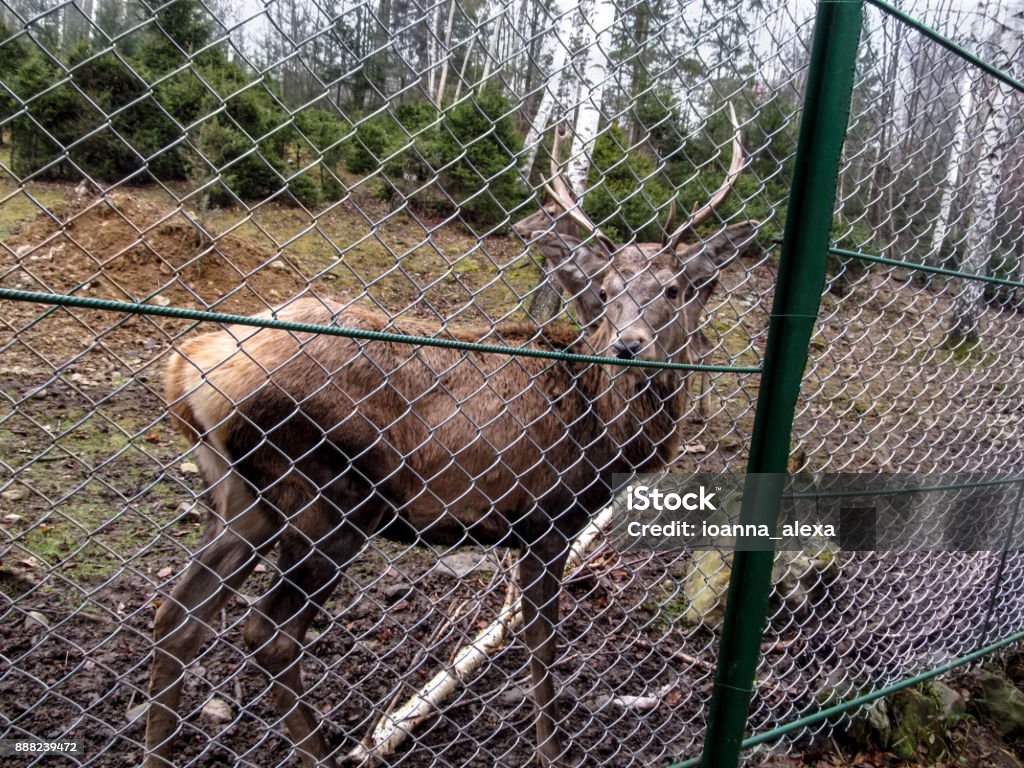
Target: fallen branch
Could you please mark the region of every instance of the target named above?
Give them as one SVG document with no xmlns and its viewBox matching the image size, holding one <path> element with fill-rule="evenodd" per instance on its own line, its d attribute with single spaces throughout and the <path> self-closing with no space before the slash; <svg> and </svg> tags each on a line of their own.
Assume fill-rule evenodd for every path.
<svg viewBox="0 0 1024 768">
<path fill-rule="evenodd" d="M 509 579 L 503 605 L 497 617 L 486 627 L 480 631 L 472 642 L 457 652 L 450 667 L 440 671 L 403 705 L 380 719 L 367 742 L 352 749 L 348 756 L 358 760 L 378 760 L 393 754 L 418 725 L 433 715 L 454 692 L 496 651 L 505 646 L 507 637 L 522 626 L 522 616 L 519 591 L 513 579 Z M 565 572 L 570 575 L 583 565 L 588 551 L 595 541 L 610 525 L 615 516 L 616 506 L 614 502 L 600 512 L 584 529 L 574 541 L 567 560 Z"/>
</svg>

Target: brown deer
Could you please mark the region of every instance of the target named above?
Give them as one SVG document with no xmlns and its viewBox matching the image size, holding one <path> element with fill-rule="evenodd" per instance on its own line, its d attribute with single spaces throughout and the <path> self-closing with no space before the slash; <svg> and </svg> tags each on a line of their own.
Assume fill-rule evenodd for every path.
<svg viewBox="0 0 1024 768">
<path fill-rule="evenodd" d="M 563 765 L 553 678 L 560 583 L 569 544 L 593 514 L 612 498 L 612 475 L 659 468 L 676 458 L 678 425 L 688 403 L 678 370 L 564 362 L 262 329 L 230 327 L 185 341 L 167 366 L 166 393 L 172 415 L 193 445 L 216 512 L 188 569 L 157 611 L 146 740 L 147 767 L 171 765 L 183 675 L 223 605 L 273 546 L 279 545 L 278 580 L 254 605 L 243 634 L 254 658 L 271 678 L 274 701 L 306 766 L 332 764 L 332 753 L 312 707 L 304 701 L 299 661 L 307 628 L 369 536 L 453 546 L 468 541 L 519 548 L 525 639 L 530 652 L 538 756 L 545 765 Z M 689 276 L 690 256 L 631 245 L 615 248 L 598 236 L 592 246 L 571 236 L 548 232 L 535 237 L 561 287 L 573 298 L 586 329 L 575 350 L 623 360 L 689 362 L 697 289 Z M 393 329 L 387 318 L 363 309 L 306 298 L 274 312 L 278 319 L 376 330 Z M 746 222 L 711 237 L 702 247 L 728 255 L 753 236 L 756 223 Z M 399 329 L 423 335 L 421 327 Z"/>
<path fill-rule="evenodd" d="M 583 212 L 570 186 L 565 180 L 557 161 L 564 135 L 556 129 L 551 155 L 550 182 L 544 184 L 551 200 L 539 210 L 513 224 L 513 231 L 528 243 L 534 233 L 553 232 L 576 237 L 594 235 L 604 247 L 614 249 L 614 245 Z M 719 283 L 719 274 L 739 252 L 733 249 L 707 248 L 688 246 L 679 258 L 687 258 L 687 270 L 691 283 L 696 289 L 695 301 L 689 308 L 692 313 L 691 358 L 696 364 L 703 364 L 711 350 L 711 343 L 703 329 L 702 315 Z M 730 119 L 734 128 L 731 163 L 723 182 L 705 205 L 695 209 L 685 221 L 674 230 L 676 207 L 675 198 L 671 201 L 662 243 L 639 243 L 635 245 L 647 254 L 666 249 L 678 252 L 684 239 L 693 232 L 727 199 L 744 167 L 746 160 L 741 139 L 741 131 L 734 108 L 729 104 Z M 706 370 L 695 373 L 699 381 L 697 404 L 699 417 L 706 422 L 710 414 L 710 376 Z M 530 315 L 539 322 L 546 322 L 558 309 L 543 301 L 543 286 L 536 298 L 542 301 L 531 303 Z"/>
</svg>

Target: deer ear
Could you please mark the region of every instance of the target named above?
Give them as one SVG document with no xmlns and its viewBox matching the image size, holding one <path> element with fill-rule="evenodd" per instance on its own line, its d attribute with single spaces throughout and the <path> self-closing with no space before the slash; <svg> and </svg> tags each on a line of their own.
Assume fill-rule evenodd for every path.
<svg viewBox="0 0 1024 768">
<path fill-rule="evenodd" d="M 678 252 L 678 256 L 684 265 L 698 254 L 703 253 L 717 269 L 724 268 L 736 258 L 743 254 L 754 242 L 754 236 L 761 225 L 758 221 L 749 220 L 730 225 L 703 241 L 688 246 Z"/>
<path fill-rule="evenodd" d="M 603 304 L 598 295 L 600 281 L 610 262 L 609 256 L 600 245 L 585 245 L 577 238 L 552 232 L 534 232 L 532 237 L 545 257 L 547 270 L 556 283 L 575 306 L 580 324 L 586 326 L 599 317 L 603 310 Z"/>
</svg>

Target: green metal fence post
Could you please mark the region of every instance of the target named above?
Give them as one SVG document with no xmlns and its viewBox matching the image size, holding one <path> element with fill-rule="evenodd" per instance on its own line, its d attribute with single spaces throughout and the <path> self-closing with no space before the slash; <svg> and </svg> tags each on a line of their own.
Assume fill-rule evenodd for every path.
<svg viewBox="0 0 1024 768">
<path fill-rule="evenodd" d="M 807 357 L 810 338 L 818 314 L 831 231 L 839 163 L 848 120 L 863 13 L 862 0 L 819 0 L 803 111 L 777 281 L 747 472 L 782 476 L 787 469 L 793 419 Z M 738 764 L 758 660 L 770 589 L 774 550 L 735 552 L 702 764 L 706 768 L 730 768 Z M 781 494 L 781 483 L 770 483 L 751 494 L 745 491 L 741 515 L 743 523 L 767 523 L 774 532 Z"/>
</svg>

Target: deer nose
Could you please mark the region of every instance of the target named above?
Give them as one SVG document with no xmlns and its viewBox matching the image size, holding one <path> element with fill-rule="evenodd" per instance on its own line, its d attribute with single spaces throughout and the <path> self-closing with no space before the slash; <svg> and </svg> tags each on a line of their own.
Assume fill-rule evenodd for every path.
<svg viewBox="0 0 1024 768">
<path fill-rule="evenodd" d="M 627 360 L 635 358 L 640 351 L 643 345 L 641 341 L 636 340 L 628 341 L 619 340 L 611 347 L 618 359 Z"/>
</svg>

